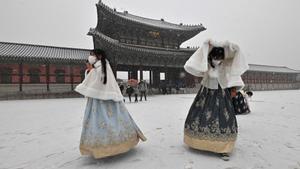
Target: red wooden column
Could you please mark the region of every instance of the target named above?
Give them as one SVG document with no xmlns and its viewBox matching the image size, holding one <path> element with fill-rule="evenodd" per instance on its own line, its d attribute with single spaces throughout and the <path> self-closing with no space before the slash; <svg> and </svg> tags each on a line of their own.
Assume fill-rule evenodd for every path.
<svg viewBox="0 0 300 169">
<path fill-rule="evenodd" d="M 72 92 L 74 89 L 74 79 L 73 66 L 74 65 L 70 64 L 70 74 L 71 88 Z"/>
<path fill-rule="evenodd" d="M 23 62 L 20 62 L 19 65 L 19 91 L 22 92 L 23 90 Z"/>
<path fill-rule="evenodd" d="M 47 90 L 49 93 L 50 89 L 50 85 L 49 87 L 50 79 L 50 75 L 49 77 L 50 72 L 50 68 L 49 63 L 46 63 L 46 78 Z"/>
</svg>

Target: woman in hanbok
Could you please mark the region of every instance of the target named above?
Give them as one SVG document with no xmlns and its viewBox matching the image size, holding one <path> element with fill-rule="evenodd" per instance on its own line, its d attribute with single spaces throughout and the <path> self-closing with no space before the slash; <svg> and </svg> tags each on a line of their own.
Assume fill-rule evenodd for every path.
<svg viewBox="0 0 300 169">
<path fill-rule="evenodd" d="M 244 86 L 241 76 L 248 68 L 248 66 L 238 46 L 227 41 L 225 42 L 216 42 L 208 39 L 189 59 L 186 63 L 184 67 L 187 72 L 195 76 L 203 77 L 200 89 L 193 102 L 185 122 L 184 131 L 184 141 L 189 147 L 200 150 L 213 152 L 219 154 L 223 160 L 229 160 L 229 155 L 233 150 L 237 138 L 238 128 L 234 109 L 228 88 L 235 87 L 239 90 Z"/>
<path fill-rule="evenodd" d="M 75 88 L 75 91 L 87 97 L 87 102 L 83 122 L 80 144 L 80 151 L 82 155 L 90 155 L 97 159 L 100 158 L 111 156 L 127 152 L 132 148 L 138 144 L 139 140 L 145 141 L 146 139 L 131 117 L 123 101 L 123 97 L 121 93 L 109 63 L 103 50 L 95 49 L 91 53 L 88 59 L 90 63 L 93 67 L 87 75 L 82 83 Z"/>
</svg>

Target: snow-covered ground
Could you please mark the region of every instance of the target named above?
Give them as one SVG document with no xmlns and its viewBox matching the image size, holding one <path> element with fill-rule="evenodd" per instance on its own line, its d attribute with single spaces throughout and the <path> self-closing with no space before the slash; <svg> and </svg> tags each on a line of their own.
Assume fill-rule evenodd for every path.
<svg viewBox="0 0 300 169">
<path fill-rule="evenodd" d="M 68 169 L 141 169 L 198 169 L 202 168 L 207 169 L 300 169 L 300 90 L 282 91 L 255 92 L 251 102 L 252 114 L 238 116 L 239 132 L 237 144 L 229 162 L 225 162 L 213 154 L 189 149 L 183 142 L 183 129 L 184 121 L 195 94 L 183 95 L 151 96 L 147 102 L 131 103 L 126 104 L 133 117 L 148 139 L 148 141 L 140 143 L 136 148 L 125 154 L 109 158 L 96 160 L 79 154 L 78 148 L 85 103 L 84 98 L 72 99 L 28 100 L 22 101 L 0 101 L 0 169 L 22 168 L 27 169 L 61 168 Z"/>
</svg>

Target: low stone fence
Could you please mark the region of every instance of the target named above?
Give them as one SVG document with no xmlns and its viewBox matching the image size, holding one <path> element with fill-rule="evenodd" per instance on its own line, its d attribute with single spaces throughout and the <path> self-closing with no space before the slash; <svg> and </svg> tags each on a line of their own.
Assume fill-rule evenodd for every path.
<svg viewBox="0 0 300 169">
<path fill-rule="evenodd" d="M 61 98 L 69 98 L 84 97 L 72 90 L 71 84 L 49 84 L 50 91 L 47 91 L 47 86 L 44 84 L 23 84 L 22 88 L 22 92 L 19 92 L 19 85 L 15 84 L 0 84 L 0 100 L 7 100 L 30 99 L 38 99 Z M 253 91 L 274 90 L 285 90 L 300 89 L 300 83 L 295 83 L 293 84 L 248 84 L 244 87 Z M 196 84 L 195 88 L 181 88 L 177 90 L 173 88 L 171 90 L 167 90 L 167 94 L 188 94 L 197 93 L 200 88 L 200 84 Z M 150 88 L 148 91 L 148 95 L 156 95 L 163 94 L 161 90 L 157 88 Z M 75 87 L 77 84 L 72 85 Z M 123 96 L 126 96 L 125 92 Z"/>
</svg>

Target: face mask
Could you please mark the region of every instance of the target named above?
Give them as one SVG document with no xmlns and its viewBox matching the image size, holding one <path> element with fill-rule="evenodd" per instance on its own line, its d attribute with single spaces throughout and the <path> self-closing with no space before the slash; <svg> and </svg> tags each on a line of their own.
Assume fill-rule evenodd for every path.
<svg viewBox="0 0 300 169">
<path fill-rule="evenodd" d="M 97 58 L 94 56 L 90 55 L 88 58 L 89 63 L 92 65 L 97 61 Z"/>
<path fill-rule="evenodd" d="M 212 62 L 214 65 L 218 65 L 223 61 L 219 60 L 212 60 Z"/>
</svg>

